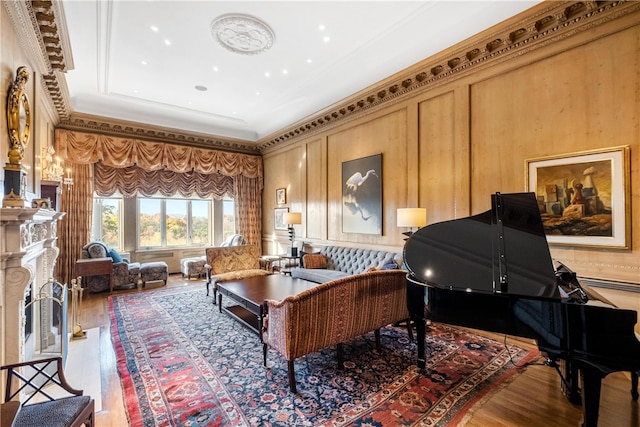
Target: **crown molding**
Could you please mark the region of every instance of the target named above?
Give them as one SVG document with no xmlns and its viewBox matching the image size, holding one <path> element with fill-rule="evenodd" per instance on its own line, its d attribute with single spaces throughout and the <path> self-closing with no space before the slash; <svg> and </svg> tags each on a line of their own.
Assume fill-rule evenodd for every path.
<svg viewBox="0 0 640 427">
<path fill-rule="evenodd" d="M 62 73 L 73 68 L 73 57 L 63 9 L 62 2 L 47 0 L 35 0 L 31 1 L 2 1 L 22 48 L 28 56 L 36 72 L 41 75 L 41 83 L 50 102 L 58 116 L 62 118 L 68 117 L 72 108 L 65 80 Z"/>
<path fill-rule="evenodd" d="M 362 117 L 420 94 L 513 58 L 560 41 L 609 21 L 640 11 L 640 2 L 628 0 L 613 1 L 545 2 L 505 22 L 456 45 L 348 98 L 256 142 L 239 140 L 119 121 L 73 113 L 64 73 L 74 67 L 62 3 L 50 0 L 27 1 L 4 1 L 3 3 L 22 46 L 41 74 L 46 93 L 61 121 L 58 126 L 72 130 L 89 131 L 206 148 L 254 154 L 293 142 L 303 137 L 309 137 Z"/>
<path fill-rule="evenodd" d="M 545 2 L 509 20 L 456 45 L 401 72 L 376 85 L 370 87 L 341 102 L 258 141 L 258 148 L 262 152 L 302 137 L 308 137 L 372 113 L 389 106 L 500 63 L 588 30 L 603 23 L 640 11 L 640 2 L 627 0 L 607 2 L 590 0 L 577 2 Z"/>
</svg>

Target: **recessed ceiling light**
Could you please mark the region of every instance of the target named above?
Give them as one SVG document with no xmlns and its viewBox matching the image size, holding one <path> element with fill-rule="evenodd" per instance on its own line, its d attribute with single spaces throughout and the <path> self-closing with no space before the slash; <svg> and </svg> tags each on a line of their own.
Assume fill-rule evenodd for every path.
<svg viewBox="0 0 640 427">
<path fill-rule="evenodd" d="M 142 65 L 146 65 L 149 63 L 145 60 L 142 60 L 141 63 Z"/>
<path fill-rule="evenodd" d="M 196 90 L 201 91 L 206 91 L 209 89 L 205 86 L 201 85 L 196 85 L 195 88 Z"/>
<path fill-rule="evenodd" d="M 325 36 L 323 39 L 324 42 L 328 42 L 330 41 L 330 37 L 329 36 Z"/>
<path fill-rule="evenodd" d="M 165 45 L 170 46 L 171 44 L 170 40 L 166 39 L 164 41 Z"/>
<path fill-rule="evenodd" d="M 259 96 L 260 94 L 260 92 L 256 92 L 256 95 Z"/>
<path fill-rule="evenodd" d="M 287 69 L 283 69 L 282 72 L 283 75 L 287 75 L 288 74 L 288 70 Z"/>
<path fill-rule="evenodd" d="M 155 32 L 158 32 L 159 28 L 157 26 L 153 25 L 154 26 L 150 26 L 150 29 Z"/>
<path fill-rule="evenodd" d="M 321 24 L 319 26 L 319 30 L 321 31 L 325 30 L 326 26 L 325 28 L 325 25 Z"/>
<path fill-rule="evenodd" d="M 270 77 L 270 72 L 266 71 L 268 72 L 265 72 L 265 77 Z"/>
<path fill-rule="evenodd" d="M 219 71 L 219 68 L 217 66 L 213 66 L 212 70 L 213 68 L 213 72 L 214 70 L 215 72 Z"/>
<path fill-rule="evenodd" d="M 307 59 L 307 61 L 306 62 L 310 64 L 311 62 L 312 64 L 312 59 Z"/>
</svg>

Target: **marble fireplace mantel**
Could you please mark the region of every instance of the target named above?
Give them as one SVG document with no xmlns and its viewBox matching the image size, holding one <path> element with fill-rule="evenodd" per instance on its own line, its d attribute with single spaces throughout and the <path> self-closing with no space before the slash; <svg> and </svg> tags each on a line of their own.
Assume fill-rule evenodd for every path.
<svg viewBox="0 0 640 427">
<path fill-rule="evenodd" d="M 25 208 L 0 208 L 0 339 L 2 343 L 0 361 L 2 365 L 32 359 L 34 350 L 25 346 L 25 298 L 32 288 L 37 289 L 51 279 L 59 252 L 57 245 L 57 222 L 66 214 L 49 209 Z"/>
</svg>

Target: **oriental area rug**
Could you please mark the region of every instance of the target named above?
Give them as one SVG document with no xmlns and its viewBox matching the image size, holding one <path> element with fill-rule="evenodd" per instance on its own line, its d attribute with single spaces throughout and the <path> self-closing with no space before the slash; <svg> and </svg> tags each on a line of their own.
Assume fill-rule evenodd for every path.
<svg viewBox="0 0 640 427">
<path fill-rule="evenodd" d="M 111 331 L 130 424 L 134 426 L 432 426 L 461 425 L 468 411 L 492 390 L 518 374 L 518 365 L 523 365 L 539 356 L 537 352 L 502 343 L 442 324 L 431 325 L 426 340 L 426 370 L 417 369 L 417 341 L 409 339 L 406 328 L 387 327 L 381 330 L 382 351 L 377 352 L 373 332 L 344 344 L 344 368 L 338 370 L 335 349 L 328 348 L 295 360 L 298 394 L 292 394 L 288 389 L 287 361 L 270 349 L 267 359 L 268 367 L 262 365 L 262 345 L 257 335 L 219 311 L 200 284 L 119 295 L 110 298 Z"/>
</svg>

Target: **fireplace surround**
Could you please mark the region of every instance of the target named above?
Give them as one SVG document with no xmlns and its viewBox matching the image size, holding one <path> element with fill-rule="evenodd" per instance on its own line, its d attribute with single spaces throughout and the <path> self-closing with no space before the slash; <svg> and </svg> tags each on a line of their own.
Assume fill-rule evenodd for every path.
<svg viewBox="0 0 640 427">
<path fill-rule="evenodd" d="M 33 333 L 29 334 L 29 340 L 25 339 L 25 327 L 26 323 L 25 302 L 26 298 L 37 299 L 39 290 L 47 291 L 47 285 L 54 276 L 55 263 L 59 253 L 57 245 L 57 222 L 66 214 L 49 209 L 27 208 L 0 208 L 0 339 L 2 343 L 0 354 L 0 365 L 16 363 L 40 357 L 39 353 L 38 335 L 50 335 L 50 331 L 45 331 L 47 327 L 39 316 L 42 312 L 53 311 L 46 308 L 34 307 L 30 311 L 34 314 L 30 321 Z"/>
</svg>

